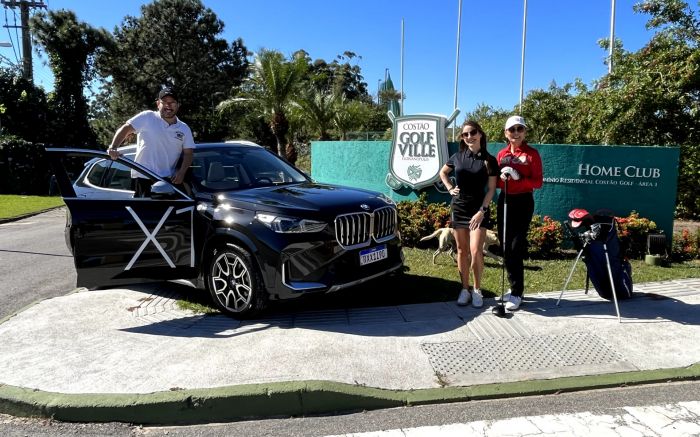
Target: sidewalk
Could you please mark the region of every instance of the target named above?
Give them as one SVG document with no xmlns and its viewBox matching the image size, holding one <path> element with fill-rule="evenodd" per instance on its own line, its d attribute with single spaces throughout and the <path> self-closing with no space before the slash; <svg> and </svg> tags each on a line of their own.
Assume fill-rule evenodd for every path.
<svg viewBox="0 0 700 437">
<path fill-rule="evenodd" d="M 613 304 L 581 290 L 567 291 L 559 307 L 555 305 L 559 292 L 528 295 L 522 308 L 509 320 L 492 316 L 493 299 L 486 299 L 484 308 L 458 307 L 452 302 L 295 313 L 275 318 L 241 322 L 222 315 L 196 315 L 177 309 L 175 302 L 185 286 L 173 283 L 120 289 L 79 292 L 35 304 L 0 324 L 0 412 L 17 415 L 36 415 L 74 421 L 121 421 L 139 423 L 186 423 L 229 420 L 250 417 L 299 415 L 530 394 L 700 377 L 700 311 L 700 279 L 691 279 L 635 285 L 636 298 L 620 303 L 622 323 L 617 320 Z"/>
</svg>

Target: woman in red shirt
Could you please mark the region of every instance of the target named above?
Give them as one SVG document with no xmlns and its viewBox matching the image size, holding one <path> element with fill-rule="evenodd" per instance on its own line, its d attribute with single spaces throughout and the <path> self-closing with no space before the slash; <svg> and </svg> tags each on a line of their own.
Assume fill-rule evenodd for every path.
<svg viewBox="0 0 700 437">
<path fill-rule="evenodd" d="M 527 132 L 527 126 L 522 116 L 510 116 L 505 125 L 505 135 L 508 142 L 505 148 L 499 151 L 496 157 L 500 170 L 500 177 L 498 181 L 499 194 L 497 214 L 498 218 L 498 232 L 501 243 L 505 248 L 504 259 L 510 287 L 509 292 L 503 296 L 508 311 L 515 311 L 521 306 L 524 289 L 524 259 L 527 254 L 527 234 L 534 211 L 534 203 L 533 190 L 541 188 L 543 181 L 542 161 L 537 150 L 529 146 L 525 140 Z M 507 235 L 503 236 L 504 226 L 504 203 L 507 199 L 507 214 L 505 227 Z"/>
</svg>

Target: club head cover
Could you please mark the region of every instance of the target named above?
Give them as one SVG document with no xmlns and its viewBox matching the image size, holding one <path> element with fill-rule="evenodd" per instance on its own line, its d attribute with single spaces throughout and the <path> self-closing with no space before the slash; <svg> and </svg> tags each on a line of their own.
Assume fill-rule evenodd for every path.
<svg viewBox="0 0 700 437">
<path fill-rule="evenodd" d="M 509 166 L 508 166 L 501 168 L 501 178 L 503 179 L 509 177 L 513 179 L 514 180 L 519 180 L 520 176 L 518 172 L 513 168 Z"/>
<path fill-rule="evenodd" d="M 571 228 L 577 228 L 583 224 L 589 226 L 593 222 L 593 218 L 591 214 L 586 210 L 581 208 L 577 208 L 570 211 L 568 215 L 571 221 Z"/>
</svg>

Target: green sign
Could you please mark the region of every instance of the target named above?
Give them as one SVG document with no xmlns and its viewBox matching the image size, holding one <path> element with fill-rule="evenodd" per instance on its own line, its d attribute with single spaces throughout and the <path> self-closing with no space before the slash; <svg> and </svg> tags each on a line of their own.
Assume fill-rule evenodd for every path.
<svg viewBox="0 0 700 437">
<path fill-rule="evenodd" d="M 668 235 L 672 234 L 678 174 L 678 166 L 680 149 L 676 147 L 604 146 L 562 145 L 535 145 L 543 160 L 544 180 L 542 189 L 537 191 L 535 196 L 537 213 L 550 215 L 560 221 L 567 219 L 568 210 L 581 207 L 592 213 L 598 210 L 608 210 L 618 216 L 626 216 L 632 211 L 637 211 L 642 216 L 655 221 L 658 227 Z"/>
<path fill-rule="evenodd" d="M 544 178 L 543 188 L 535 191 L 535 214 L 546 215 L 560 221 L 568 220 L 568 211 L 575 208 L 583 208 L 594 214 L 597 210 L 607 210 L 618 216 L 627 216 L 632 210 L 652 220 L 670 237 L 672 233 L 678 174 L 680 148 L 674 147 L 611 146 L 582 145 L 533 145 L 539 152 L 543 160 Z M 421 192 L 427 192 L 429 200 L 437 202 L 449 202 L 449 195 L 438 192 L 433 186 L 417 190 L 406 187 L 396 192 L 386 185 L 385 179 L 389 166 L 392 143 L 388 141 L 364 142 L 338 142 L 312 142 L 312 177 L 320 182 L 359 187 L 382 192 L 396 201 L 416 199 Z M 489 152 L 494 155 L 505 145 L 493 143 L 488 146 Z M 449 155 L 458 149 L 457 143 L 449 143 Z"/>
</svg>

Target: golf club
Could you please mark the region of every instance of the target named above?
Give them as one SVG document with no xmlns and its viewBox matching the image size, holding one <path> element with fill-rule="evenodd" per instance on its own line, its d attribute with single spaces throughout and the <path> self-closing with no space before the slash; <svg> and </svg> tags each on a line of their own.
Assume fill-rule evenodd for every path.
<svg viewBox="0 0 700 437">
<path fill-rule="evenodd" d="M 508 179 L 510 178 L 510 174 L 506 174 L 504 181 L 503 200 L 504 198 L 503 213 L 503 227 L 502 246 L 503 250 L 502 257 L 502 286 L 500 304 L 492 309 L 492 313 L 498 317 L 503 318 L 507 317 L 504 300 L 505 282 L 505 270 L 506 252 L 507 210 L 507 191 Z"/>
</svg>

